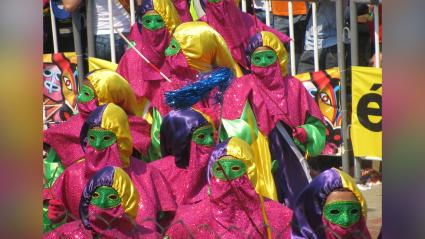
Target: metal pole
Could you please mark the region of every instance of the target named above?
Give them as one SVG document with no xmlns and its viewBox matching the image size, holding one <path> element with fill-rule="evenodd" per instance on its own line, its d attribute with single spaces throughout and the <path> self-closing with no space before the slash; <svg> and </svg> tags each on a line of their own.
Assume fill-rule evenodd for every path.
<svg viewBox="0 0 425 239">
<path fill-rule="evenodd" d="M 247 11 L 247 7 L 246 0 L 242 0 L 241 7 L 243 12 L 246 12 Z"/>
<path fill-rule="evenodd" d="M 349 137 L 347 123 L 348 123 L 347 112 L 346 82 L 346 78 L 345 53 L 343 38 L 344 31 L 343 30 L 343 24 L 344 20 L 343 15 L 344 10 L 343 7 L 343 0 L 336 0 L 336 16 L 337 38 L 337 44 L 338 66 L 340 71 L 341 77 L 341 92 L 342 114 L 342 136 L 343 140 L 342 159 L 342 167 L 345 172 L 349 173 L 349 169 L 348 138 Z"/>
<path fill-rule="evenodd" d="M 74 49 L 76 53 L 77 59 L 77 68 L 78 74 L 79 86 L 83 85 L 82 84 L 82 80 L 85 73 L 84 74 L 83 59 L 83 54 L 81 40 L 80 31 L 81 27 L 80 14 L 79 10 L 72 12 L 72 27 L 73 31 Z"/>
<path fill-rule="evenodd" d="M 317 10 L 317 4 L 316 2 L 312 2 L 312 15 L 313 31 L 313 35 L 314 53 L 314 69 L 315 71 L 319 71 L 319 64 L 318 47 L 318 42 L 317 23 L 317 14 L 316 16 Z"/>
<path fill-rule="evenodd" d="M 265 11 L 266 17 L 266 25 L 269 26 L 271 25 L 271 13 L 270 15 L 271 7 L 271 2 L 270 0 L 266 0 L 265 2 L 266 6 L 266 13 Z"/>
<path fill-rule="evenodd" d="M 52 0 L 49 1 L 50 7 L 51 23 L 52 31 L 53 45 L 54 53 L 58 53 L 58 46 L 57 31 L 56 22 L 52 6 Z"/>
<path fill-rule="evenodd" d="M 357 6 L 355 0 L 350 0 L 350 24 L 351 52 L 351 65 L 353 66 L 357 66 L 358 64 L 358 31 L 357 12 Z"/>
<path fill-rule="evenodd" d="M 375 66 L 376 68 L 380 68 L 380 59 L 379 55 L 380 55 L 379 36 L 379 6 L 378 4 L 374 4 L 374 31 L 375 49 Z"/>
<path fill-rule="evenodd" d="M 293 11 L 293 6 L 292 1 L 288 1 L 289 28 L 289 34 L 291 39 L 290 44 L 290 53 L 291 71 L 291 75 L 296 75 L 296 69 L 295 50 L 295 40 L 296 40 L 294 36 L 294 30 Z"/>
<path fill-rule="evenodd" d="M 94 9 L 94 1 L 92 0 L 87 0 L 86 10 L 87 26 L 87 44 L 88 56 L 90 57 L 94 57 L 95 55 L 95 49 L 94 30 L 94 15 L 93 17 Z"/>
<path fill-rule="evenodd" d="M 112 1 L 113 0 L 108 0 L 108 8 L 109 18 L 110 36 L 110 46 L 111 58 L 111 62 L 115 64 L 116 62 L 115 44 L 114 34 L 113 21 Z"/>
<path fill-rule="evenodd" d="M 130 0 L 130 17 L 131 25 L 133 25 L 135 21 L 135 0 Z"/>
<path fill-rule="evenodd" d="M 355 1 L 356 0 L 350 0 L 350 24 L 351 52 L 351 65 L 353 66 L 357 66 L 358 64 L 358 32 L 357 11 L 357 5 Z M 357 157 L 355 157 L 354 166 L 354 177 L 357 183 L 360 183 L 361 173 L 361 158 Z"/>
</svg>

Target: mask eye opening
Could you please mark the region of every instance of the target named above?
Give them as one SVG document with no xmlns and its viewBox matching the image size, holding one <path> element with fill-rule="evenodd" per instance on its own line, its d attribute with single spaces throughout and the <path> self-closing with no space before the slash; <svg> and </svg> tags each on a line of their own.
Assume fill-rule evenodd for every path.
<svg viewBox="0 0 425 239">
<path fill-rule="evenodd" d="M 98 192 L 94 192 L 92 196 L 92 198 L 98 198 L 99 197 L 99 193 Z"/>
<path fill-rule="evenodd" d="M 330 213 L 335 215 L 339 214 L 339 210 L 335 209 L 334 209 L 330 211 Z"/>
<path fill-rule="evenodd" d="M 113 194 L 111 195 L 109 195 L 108 198 L 112 200 L 116 200 L 118 198 L 117 195 Z"/>
</svg>

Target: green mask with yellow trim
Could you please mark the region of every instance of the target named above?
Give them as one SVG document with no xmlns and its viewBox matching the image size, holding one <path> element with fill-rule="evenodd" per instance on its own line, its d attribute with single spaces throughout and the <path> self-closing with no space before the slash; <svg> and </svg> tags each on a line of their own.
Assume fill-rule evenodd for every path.
<svg viewBox="0 0 425 239">
<path fill-rule="evenodd" d="M 121 199 L 118 193 L 114 188 L 106 186 L 100 186 L 102 187 L 98 187 L 92 195 L 92 197 L 90 203 L 91 204 L 103 209 L 113 208 L 116 207 L 121 204 Z"/>
<path fill-rule="evenodd" d="M 116 138 L 115 134 L 111 131 L 99 128 L 93 128 L 88 131 L 88 132 L 87 136 L 89 145 L 94 148 L 98 150 L 102 150 L 112 145 L 116 142 Z"/>
<path fill-rule="evenodd" d="M 87 85 L 85 84 L 83 84 L 81 90 L 78 95 L 77 98 L 77 100 L 81 103 L 85 103 L 90 101 L 95 98 L 95 94 L 93 89 Z"/>
<path fill-rule="evenodd" d="M 192 135 L 192 141 L 199 145 L 210 146 L 212 146 L 214 143 L 214 130 L 212 126 L 210 125 L 206 125 L 208 126 L 199 127 L 201 128 L 196 129 Z"/>
<path fill-rule="evenodd" d="M 176 55 L 181 49 L 181 48 L 178 42 L 175 38 L 172 38 L 169 45 L 166 49 L 165 51 L 165 55 L 168 56 Z"/>
<path fill-rule="evenodd" d="M 347 228 L 355 224 L 360 220 L 361 214 L 361 206 L 359 202 L 351 201 L 337 201 L 326 204 L 324 208 L 324 216 L 326 220 L 333 224 L 339 225 L 344 228 Z"/>
<path fill-rule="evenodd" d="M 246 165 L 241 161 L 237 159 L 235 159 L 231 157 L 225 157 L 227 158 L 222 158 L 218 160 L 214 163 L 212 172 L 216 179 L 217 178 L 225 181 L 229 180 L 233 180 L 238 178 L 242 176 L 246 173 Z"/>
<path fill-rule="evenodd" d="M 146 14 L 142 16 L 142 26 L 150 30 L 154 31 L 165 27 L 165 23 L 161 16 L 158 14 Z"/>
<path fill-rule="evenodd" d="M 252 65 L 260 67 L 267 67 L 274 64 L 276 62 L 277 58 L 277 57 L 276 53 L 272 50 L 263 50 L 265 51 L 260 51 L 254 52 L 251 56 L 251 61 Z"/>
</svg>

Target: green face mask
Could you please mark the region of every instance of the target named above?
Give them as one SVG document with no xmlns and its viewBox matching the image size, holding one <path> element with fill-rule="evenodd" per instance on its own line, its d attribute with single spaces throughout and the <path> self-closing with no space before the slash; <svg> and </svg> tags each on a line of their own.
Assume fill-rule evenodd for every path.
<svg viewBox="0 0 425 239">
<path fill-rule="evenodd" d="M 121 203 L 121 199 L 118 193 L 114 188 L 106 186 L 100 186 L 102 187 L 98 187 L 92 195 L 92 200 L 91 198 L 90 204 L 91 204 L 104 209 L 117 207 Z"/>
<path fill-rule="evenodd" d="M 88 143 L 94 148 L 98 150 L 102 150 L 110 146 L 116 142 L 116 137 L 114 133 L 108 130 L 92 128 L 88 132 L 88 136 L 87 134 L 88 139 Z"/>
<path fill-rule="evenodd" d="M 216 3 L 221 2 L 221 0 L 208 0 L 209 3 Z"/>
<path fill-rule="evenodd" d="M 94 90 L 85 84 L 84 85 L 83 83 L 82 88 L 77 97 L 77 100 L 82 103 L 85 103 L 90 101 L 95 98 Z"/>
<path fill-rule="evenodd" d="M 262 51 L 254 52 L 251 57 L 251 63 L 256 66 L 263 67 L 267 67 L 275 63 L 277 59 L 277 57 L 276 53 L 272 50 L 266 50 Z"/>
<path fill-rule="evenodd" d="M 179 44 L 175 38 L 172 38 L 170 44 L 165 51 L 165 55 L 168 56 L 176 55 L 180 50 L 181 49 Z"/>
<path fill-rule="evenodd" d="M 153 31 L 166 27 L 164 21 L 160 15 L 158 14 L 146 14 L 142 16 L 142 25 L 146 28 Z"/>
<path fill-rule="evenodd" d="M 199 145 L 212 146 L 214 142 L 214 131 L 212 126 L 210 125 L 206 126 L 204 126 L 197 129 L 196 129 L 192 135 L 192 139 L 195 143 Z"/>
<path fill-rule="evenodd" d="M 241 161 L 230 157 L 228 158 L 222 158 L 215 162 L 213 166 L 213 175 L 217 178 L 226 181 L 226 178 L 224 172 L 226 173 L 227 177 L 229 180 L 233 180 L 242 176 L 246 173 L 246 165 Z M 223 167 L 220 167 L 220 163 L 221 165 Z"/>
<path fill-rule="evenodd" d="M 359 202 L 349 201 L 335 201 L 337 202 L 332 202 L 325 205 L 324 210 L 324 215 L 326 220 L 332 223 L 340 226 L 345 228 L 349 227 L 353 225 L 359 221 L 361 216 L 361 206 Z"/>
</svg>

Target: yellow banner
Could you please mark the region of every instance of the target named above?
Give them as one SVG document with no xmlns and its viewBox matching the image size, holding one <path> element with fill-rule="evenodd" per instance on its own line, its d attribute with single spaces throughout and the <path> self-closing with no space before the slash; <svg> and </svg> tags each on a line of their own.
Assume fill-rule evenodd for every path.
<svg viewBox="0 0 425 239">
<path fill-rule="evenodd" d="M 359 157 L 370 157 L 382 159 L 382 68 L 360 67 L 352 67 L 352 114 L 351 137 L 354 152 L 354 156 Z"/>
</svg>

